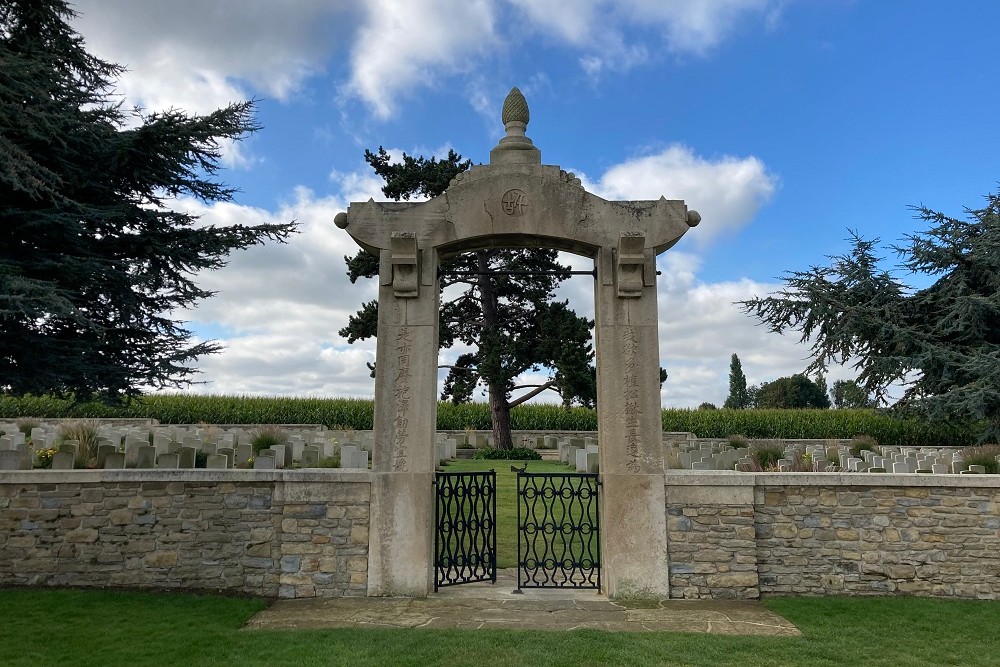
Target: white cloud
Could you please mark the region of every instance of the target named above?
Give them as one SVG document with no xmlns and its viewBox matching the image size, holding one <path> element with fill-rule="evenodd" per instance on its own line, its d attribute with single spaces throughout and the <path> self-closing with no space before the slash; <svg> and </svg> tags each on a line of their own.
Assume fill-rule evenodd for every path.
<svg viewBox="0 0 1000 667">
<path fill-rule="evenodd" d="M 658 153 L 635 158 L 611 167 L 595 182 L 590 182 L 585 176 L 581 176 L 587 189 L 607 199 L 657 199 L 661 196 L 671 199 L 684 199 L 689 208 L 698 210 L 704 222 L 690 233 L 697 245 L 704 246 L 723 232 L 737 230 L 751 221 L 762 206 L 768 202 L 778 187 L 777 177 L 768 172 L 762 161 L 753 156 L 743 158 L 724 156 L 714 161 L 696 156 L 690 148 L 675 144 Z"/>
<path fill-rule="evenodd" d="M 341 92 L 364 101 L 380 119 L 389 117 L 397 110 L 399 97 L 417 88 L 436 85 L 445 75 L 471 74 L 470 103 L 481 108 L 488 85 L 475 82 L 510 50 L 528 41 L 552 42 L 570 49 L 570 54 L 590 76 L 636 67 L 661 52 L 705 54 L 742 24 L 759 15 L 766 27 L 775 25 L 782 3 L 775 0 L 405 0 L 370 0 L 362 4 L 341 0 L 300 0 L 291 5 L 270 0 L 243 0 L 238 4 L 192 0 L 78 0 L 73 7 L 81 14 L 74 23 L 97 55 L 129 67 L 118 89 L 129 101 L 154 111 L 173 107 L 203 113 L 258 94 L 285 101 L 302 92 L 306 79 L 327 69 L 331 55 L 348 56 L 349 71 Z"/>
<path fill-rule="evenodd" d="M 721 406 L 728 393 L 728 377 L 731 354 L 737 353 L 749 384 L 757 384 L 801 372 L 808 364 L 808 347 L 798 343 L 798 333 L 778 335 L 757 324 L 756 320 L 743 312 L 736 302 L 764 296 L 780 288 L 778 284 L 760 283 L 746 279 L 732 282 L 706 283 L 698 281 L 692 274 L 683 271 L 672 274 L 674 279 L 659 282 L 660 344 L 661 363 L 670 374 L 661 395 L 664 406 L 695 407 L 705 401 Z M 828 369 L 827 380 L 830 387 L 836 379 L 853 379 L 856 375 L 851 369 L 837 366 Z M 659 259 L 665 276 L 670 270 L 674 252 L 669 251 Z"/>
<path fill-rule="evenodd" d="M 775 20 L 774 8 L 777 3 L 767 0 L 625 0 L 621 5 L 622 12 L 632 21 L 653 23 L 663 31 L 667 46 L 671 51 L 701 53 L 716 46 L 743 21 L 750 15 L 757 14 L 769 21 Z"/>
<path fill-rule="evenodd" d="M 672 248 L 658 258 L 658 296 L 660 365 L 668 371 L 668 378 L 661 389 L 661 402 L 666 407 L 695 408 L 704 401 L 722 406 L 728 392 L 728 374 L 731 355 L 737 353 L 749 384 L 756 384 L 801 372 L 807 364 L 808 347 L 798 344 L 797 334 L 776 335 L 757 325 L 756 320 L 745 314 L 735 302 L 769 294 L 780 286 L 747 280 L 707 283 L 697 277 L 702 262 L 697 255 Z M 594 317 L 593 281 L 574 277 L 560 286 L 557 297 L 568 300 L 579 316 Z M 572 264 L 574 269 L 593 269 L 592 259 L 563 254 L 562 261 Z M 837 367 L 829 370 L 827 377 L 830 385 L 837 379 L 852 379 L 856 376 L 850 369 Z"/>
<path fill-rule="evenodd" d="M 184 0 L 161 2 L 149 0 L 77 0 L 73 6 L 79 15 L 73 25 L 85 37 L 88 49 L 103 59 L 123 65 L 127 68 L 117 85 L 117 93 L 125 98 L 126 107 L 139 106 L 148 112 L 178 108 L 190 113 L 206 113 L 260 95 L 285 101 L 301 90 L 306 79 L 324 69 L 327 57 L 344 26 L 334 20 L 348 16 L 349 3 L 324 0 L 301 0 L 292 7 L 272 0 L 243 0 L 238 4 Z M 223 143 L 222 162 L 227 167 L 248 167 L 258 161 L 246 144 L 229 141 Z"/>
<path fill-rule="evenodd" d="M 372 396 L 374 387 L 365 363 L 374 361 L 374 340 L 349 345 L 337 333 L 362 303 L 378 296 L 375 281 L 348 282 L 343 257 L 358 251 L 352 239 L 332 223 L 335 215 L 347 207 L 345 199 L 317 196 L 301 187 L 292 200 L 274 212 L 228 203 L 207 206 L 187 199 L 180 204 L 201 215 L 201 224 L 230 225 L 297 220 L 301 231 L 284 244 L 271 243 L 234 254 L 225 269 L 199 274 L 198 284 L 219 293 L 192 310 L 175 314 L 189 321 L 194 330 L 223 331 L 219 339 L 226 347 L 222 353 L 200 359 L 201 380 L 210 382 L 196 389 L 203 392 L 348 396 Z"/>
<path fill-rule="evenodd" d="M 581 68 L 593 79 L 606 72 L 625 70 L 648 61 L 652 54 L 665 50 L 674 53 L 704 55 L 753 16 L 760 15 L 768 26 L 776 25 L 782 3 L 771 0 L 508 0 L 527 20 L 527 25 L 517 22 L 518 28 L 529 27 L 543 38 L 553 37 L 582 51 L 579 61 Z M 651 31 L 660 35 L 660 41 L 646 39 L 644 34 Z"/>
<path fill-rule="evenodd" d="M 75 23 L 91 49 L 103 58 L 126 65 L 129 70 L 122 82 L 122 91 L 133 101 L 155 110 L 174 106 L 203 113 L 247 97 L 245 82 L 267 95 L 286 100 L 306 78 L 320 70 L 338 31 L 336 18 L 345 16 L 350 3 L 325 0 L 301 0 L 290 6 L 270 0 L 243 0 L 237 4 L 191 0 L 174 0 L 168 3 L 149 0 L 77 0 L 73 7 L 80 15 Z"/>
<path fill-rule="evenodd" d="M 416 87 L 433 85 L 439 72 L 449 73 L 471 70 L 474 63 L 490 48 L 496 37 L 494 33 L 495 9 L 489 0 L 372 0 L 366 4 L 366 15 L 355 36 L 351 56 L 352 75 L 347 90 L 361 98 L 370 105 L 378 117 L 387 118 L 396 108 L 396 96 Z"/>
</svg>

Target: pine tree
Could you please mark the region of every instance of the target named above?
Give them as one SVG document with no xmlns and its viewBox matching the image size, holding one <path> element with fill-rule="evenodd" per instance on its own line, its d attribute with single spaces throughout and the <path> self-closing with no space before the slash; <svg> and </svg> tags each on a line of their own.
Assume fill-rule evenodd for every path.
<svg viewBox="0 0 1000 667">
<path fill-rule="evenodd" d="M 441 399 L 461 403 L 471 400 L 478 386 L 486 386 L 496 447 L 512 448 L 510 409 L 547 390 L 557 391 L 567 406 L 575 402 L 592 407 L 596 393 L 591 337 L 592 321 L 578 316 L 563 302 L 553 301 L 554 289 L 568 275 L 569 267 L 559 263 L 555 249 L 487 249 L 461 255 L 443 262 L 442 290 L 458 285 L 462 288 L 458 295 L 441 302 L 439 346 L 447 349 L 459 341 L 476 351 L 462 354 L 449 368 Z M 381 146 L 377 154 L 366 150 L 365 159 L 386 182 L 382 193 L 395 200 L 441 195 L 454 176 L 472 164 L 451 150 L 445 159 L 404 156 L 402 162 L 396 164 Z M 364 304 L 339 333 L 351 343 L 377 335 L 377 300 Z M 350 280 L 377 275 L 378 260 L 362 250 L 353 257 L 345 257 Z M 514 380 L 524 372 L 549 369 L 549 380 L 537 385 L 517 385 Z M 497 270 L 520 272 L 556 272 L 556 275 L 490 275 Z M 514 398 L 513 392 L 528 390 Z M 478 275 L 448 275 L 452 272 Z"/>
<path fill-rule="evenodd" d="M 900 258 L 900 271 L 932 277 L 935 282 L 924 288 L 911 287 L 880 266 L 882 259 L 877 253 L 878 240 L 866 240 L 852 232 L 852 252 L 831 258 L 832 265 L 784 275 L 785 288 L 770 297 L 743 302 L 743 307 L 777 333 L 790 329 L 801 331 L 801 341 L 812 341 L 810 370 L 819 370 L 828 364 L 854 362 L 863 391 L 883 400 L 890 385 L 898 382 L 906 391 L 895 407 L 902 411 L 917 411 L 937 420 L 968 420 L 980 425 L 980 441 L 1000 442 L 1000 194 L 991 194 L 984 209 L 966 211 L 968 218 L 960 220 L 922 206 L 913 208 L 917 219 L 930 226 L 927 231 L 909 235 L 894 249 Z"/>
<path fill-rule="evenodd" d="M 742 370 L 741 363 L 737 354 L 733 353 L 731 359 L 729 379 L 729 394 L 724 404 L 724 408 L 731 409 L 745 409 L 749 407 L 750 399 L 747 388 L 747 380 Z"/>
<path fill-rule="evenodd" d="M 826 399 L 827 405 L 824 407 L 829 407 L 830 403 L 829 398 L 830 392 L 824 371 L 820 370 L 813 381 L 823 395 Z"/>
<path fill-rule="evenodd" d="M 203 202 L 230 201 L 235 191 L 216 181 L 221 140 L 236 140 L 257 129 L 251 102 L 238 103 L 205 116 L 192 116 L 176 110 L 148 114 L 123 112 L 113 90 L 122 67 L 93 57 L 67 22 L 75 15 L 64 0 L 10 0 L 0 5 L 0 390 L 14 394 L 53 393 L 115 401 L 138 395 L 145 388 L 189 386 L 195 359 L 220 349 L 214 342 L 192 342 L 192 333 L 174 319 L 175 313 L 212 294 L 193 282 L 196 271 L 222 267 L 229 252 L 272 239 L 282 241 L 295 229 L 293 224 L 217 227 L 197 226 L 195 216 L 168 208 L 171 200 L 186 195 Z"/>
</svg>

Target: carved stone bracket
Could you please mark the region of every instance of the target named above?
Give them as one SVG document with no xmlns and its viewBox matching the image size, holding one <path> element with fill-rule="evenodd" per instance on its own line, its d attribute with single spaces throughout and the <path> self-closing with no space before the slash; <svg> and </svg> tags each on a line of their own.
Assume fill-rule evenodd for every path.
<svg viewBox="0 0 1000 667">
<path fill-rule="evenodd" d="M 645 236 L 640 232 L 622 232 L 620 237 L 616 254 L 617 294 L 620 298 L 637 298 L 641 297 L 646 280 L 644 275 L 646 262 L 645 243 Z"/>
<path fill-rule="evenodd" d="M 419 271 L 418 262 L 419 254 L 415 234 L 411 232 L 392 232 L 390 242 L 393 294 L 399 298 L 416 298 L 419 294 Z"/>
</svg>

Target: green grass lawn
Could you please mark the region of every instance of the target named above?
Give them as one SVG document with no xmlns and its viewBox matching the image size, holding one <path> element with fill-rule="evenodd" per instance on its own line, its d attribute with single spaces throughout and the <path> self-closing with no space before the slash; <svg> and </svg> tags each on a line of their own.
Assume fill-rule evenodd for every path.
<svg viewBox="0 0 1000 667">
<path fill-rule="evenodd" d="M 443 472 L 455 473 L 487 471 L 493 469 L 496 473 L 497 499 L 497 567 L 502 568 L 513 568 L 517 566 L 517 504 L 516 473 L 511 471 L 511 466 L 524 467 L 525 461 L 490 460 L 455 460 L 439 470 Z M 527 462 L 527 472 L 576 472 L 567 465 L 557 462 L 535 460 Z"/>
<path fill-rule="evenodd" d="M 263 601 L 179 594 L 66 590 L 0 590 L 0 664 L 6 667 L 39 666 L 155 667 L 216 665 L 263 666 L 349 665 L 353 667 L 397 665 L 488 665 L 492 667 L 548 665 L 631 665 L 873 667 L 945 666 L 982 667 L 1000 665 L 1000 602 L 900 598 L 774 598 L 764 603 L 796 624 L 804 634 L 796 638 L 735 637 L 673 633 L 608 633 L 594 630 L 553 633 L 491 630 L 419 630 L 240 631 L 245 620 L 265 606 Z"/>
</svg>

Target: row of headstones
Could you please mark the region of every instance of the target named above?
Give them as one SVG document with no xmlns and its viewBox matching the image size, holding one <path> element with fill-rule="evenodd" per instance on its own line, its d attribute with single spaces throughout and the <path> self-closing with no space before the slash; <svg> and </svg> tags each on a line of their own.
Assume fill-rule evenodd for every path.
<svg viewBox="0 0 1000 667">
<path fill-rule="evenodd" d="M 101 469 L 122 469 L 126 468 L 153 469 L 186 469 L 195 468 L 198 449 L 177 443 L 169 443 L 167 452 L 159 452 L 155 446 L 132 443 L 127 443 L 124 453 L 112 444 L 100 444 L 97 449 L 97 467 Z M 252 457 L 254 469 L 275 469 L 293 467 L 293 447 L 281 445 L 262 450 L 255 456 L 250 445 L 238 445 L 235 449 L 222 447 L 207 455 L 205 468 L 210 469 L 227 469 L 246 466 Z M 16 450 L 0 450 L 0 470 L 31 470 L 34 457 L 34 449 L 30 444 L 21 443 Z M 79 442 L 67 440 L 52 457 L 52 470 L 69 470 L 74 468 L 79 449 Z M 367 469 L 369 465 L 369 451 L 353 445 L 344 445 L 340 448 L 341 468 L 354 468 Z M 325 447 L 318 445 L 303 446 L 299 467 L 309 467 L 320 460 L 336 453 L 333 445 L 327 442 Z"/>
<path fill-rule="evenodd" d="M 784 457 L 777 461 L 779 472 L 786 472 L 792 469 L 796 455 L 806 454 L 811 458 L 813 470 L 819 472 L 861 472 L 907 474 L 911 473 L 932 474 L 986 474 L 985 466 L 971 465 L 964 461 L 958 448 L 883 447 L 880 453 L 864 449 L 855 457 L 847 446 L 840 446 L 833 450 L 828 450 L 821 445 L 793 445 L 785 449 Z M 751 464 L 753 459 L 741 458 L 738 464 Z M 828 457 L 833 453 L 832 460 Z"/>
<path fill-rule="evenodd" d="M 173 425 L 144 428 L 129 426 L 124 427 L 102 424 L 97 429 L 98 437 L 123 444 L 127 439 L 140 440 L 154 444 L 158 442 L 181 442 L 189 446 L 199 447 L 203 444 L 214 444 L 218 447 L 233 447 L 250 442 L 253 436 L 252 429 L 240 427 L 231 427 L 224 430 L 217 427 L 208 427 L 189 425 Z M 327 431 L 288 429 L 291 442 L 300 441 L 306 444 L 330 441 L 345 441 L 371 445 L 373 440 L 371 432 Z M 30 440 L 37 448 L 51 446 L 58 436 L 59 424 L 44 424 L 31 429 Z M 0 423 L 0 450 L 13 449 L 27 439 L 14 423 Z"/>
<path fill-rule="evenodd" d="M 575 467 L 576 472 L 587 473 L 594 473 L 599 472 L 599 450 L 597 438 L 582 437 L 573 437 L 557 439 L 553 436 L 544 436 L 546 448 L 550 448 L 553 444 L 559 453 L 559 461 Z"/>
<path fill-rule="evenodd" d="M 786 444 L 783 457 L 777 461 L 779 471 L 789 471 L 792 467 L 796 454 L 809 454 L 815 471 L 830 471 L 912 473 L 939 474 L 984 474 L 984 466 L 970 465 L 963 460 L 958 448 L 882 447 L 881 454 L 863 449 L 859 458 L 850 453 L 850 440 L 836 440 L 834 446 L 835 454 L 832 461 L 828 458 L 830 451 L 827 447 L 827 441 L 822 444 L 811 444 L 792 442 Z M 678 459 L 683 468 L 697 470 L 731 470 L 735 467 L 753 464 L 748 448 L 734 448 L 725 441 L 704 443 L 692 439 L 678 443 Z"/>
<path fill-rule="evenodd" d="M 839 450 L 839 468 L 844 471 L 859 472 L 920 473 L 925 474 L 986 474 L 985 466 L 971 465 L 965 462 L 958 448 L 915 448 L 883 447 L 880 453 L 863 450 L 860 457 L 852 456 L 849 451 Z"/>
<path fill-rule="evenodd" d="M 458 438 L 454 437 L 449 437 L 445 434 L 441 433 L 437 433 L 435 439 L 435 456 L 436 464 L 440 465 L 450 460 L 457 458 L 457 450 L 459 442 Z"/>
<path fill-rule="evenodd" d="M 290 468 L 296 460 L 305 468 L 326 457 L 341 454 L 341 468 L 368 468 L 370 442 L 354 445 L 346 444 L 342 447 L 327 434 L 313 435 L 310 445 L 302 435 L 290 435 L 289 445 L 278 445 L 268 450 L 262 450 L 255 458 L 250 443 L 233 445 L 241 436 L 240 432 L 219 434 L 215 442 L 202 441 L 197 429 L 194 435 L 183 435 L 190 432 L 189 427 L 169 427 L 152 433 L 153 445 L 149 444 L 151 432 L 100 427 L 98 431 L 97 468 L 193 468 L 199 451 L 207 456 L 206 467 L 222 469 L 245 466 L 252 457 L 256 468 Z M 39 449 L 51 445 L 56 433 L 41 427 L 32 430 L 30 443 L 26 442 L 23 432 L 15 430 L 4 435 L 0 457 L 0 470 L 31 470 L 35 454 L 35 442 L 45 443 Z M 53 456 L 53 469 L 72 469 L 79 452 L 79 442 L 66 441 Z M 172 441 L 169 437 L 181 437 L 182 441 Z M 123 439 L 124 448 L 118 445 Z"/>
<path fill-rule="evenodd" d="M 739 461 L 749 455 L 749 448 L 734 448 L 730 446 L 719 450 L 706 448 L 689 451 L 682 451 L 677 455 L 681 465 L 684 469 L 700 470 L 732 470 Z"/>
</svg>

